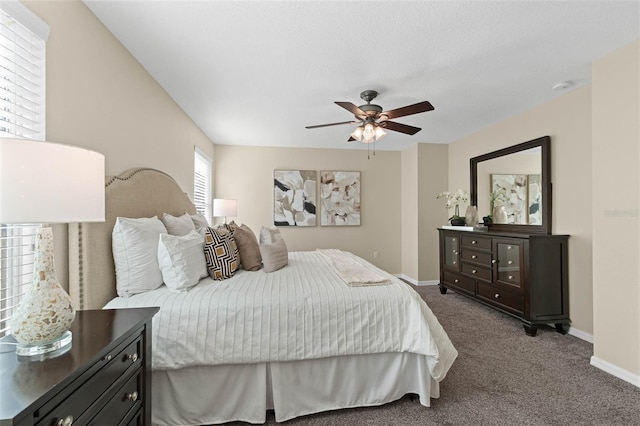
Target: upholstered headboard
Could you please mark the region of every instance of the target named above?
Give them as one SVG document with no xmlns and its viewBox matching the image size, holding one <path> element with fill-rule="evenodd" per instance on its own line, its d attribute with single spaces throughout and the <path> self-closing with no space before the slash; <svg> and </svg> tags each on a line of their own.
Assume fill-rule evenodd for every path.
<svg viewBox="0 0 640 426">
<path fill-rule="evenodd" d="M 112 253 L 112 231 L 117 217 L 139 218 L 156 216 L 161 217 L 164 212 L 178 217 L 185 213 L 196 214 L 195 207 L 189 198 L 169 175 L 157 170 L 146 168 L 135 168 L 126 171 L 118 176 L 107 176 L 105 183 L 105 223 L 81 223 L 69 225 L 69 292 L 76 308 L 81 310 L 90 309 L 99 309 L 116 296 L 115 268 Z"/>
</svg>

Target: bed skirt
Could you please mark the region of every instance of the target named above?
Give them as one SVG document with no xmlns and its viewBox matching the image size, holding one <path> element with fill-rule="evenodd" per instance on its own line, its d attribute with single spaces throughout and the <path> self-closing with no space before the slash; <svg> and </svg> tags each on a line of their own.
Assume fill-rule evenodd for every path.
<svg viewBox="0 0 640 426">
<path fill-rule="evenodd" d="M 410 353 L 383 353 L 323 358 L 319 359 L 268 363 L 189 367 L 176 370 L 155 370 L 152 375 L 153 396 L 152 401 L 152 424 L 157 425 L 197 425 L 239 421 L 260 424 L 266 422 L 266 409 L 273 409 L 278 423 L 300 416 L 335 409 L 380 405 L 396 400 L 408 393 L 418 394 L 421 405 L 430 406 L 430 398 L 439 398 L 439 383 L 429 375 L 429 357 Z"/>
</svg>

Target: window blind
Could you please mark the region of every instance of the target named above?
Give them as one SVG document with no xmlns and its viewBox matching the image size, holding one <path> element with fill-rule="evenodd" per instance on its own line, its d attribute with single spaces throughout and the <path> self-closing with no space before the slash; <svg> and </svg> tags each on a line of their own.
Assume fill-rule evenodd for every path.
<svg viewBox="0 0 640 426">
<path fill-rule="evenodd" d="M 198 213 L 202 214 L 211 224 L 212 222 L 212 193 L 211 188 L 212 166 L 212 160 L 196 147 L 194 157 L 194 204 Z"/>
<path fill-rule="evenodd" d="M 40 25 L 34 24 L 39 19 L 18 2 L 2 1 L 0 8 L 0 137 L 25 138 L 39 140 L 44 140 L 45 119 L 45 47 L 48 34 L 48 26 L 44 38 Z M 37 27 L 36 32 L 29 27 Z"/>
<path fill-rule="evenodd" d="M 18 0 L 1 0 L 0 5 L 0 137 L 19 138 L 38 140 L 45 140 L 45 64 L 46 42 L 49 32 L 49 26 Z M 33 256 L 35 245 L 35 232 L 38 225 L 20 225 L 0 224 L 0 337 L 9 333 L 8 322 L 23 294 L 31 283 L 33 275 Z"/>
</svg>

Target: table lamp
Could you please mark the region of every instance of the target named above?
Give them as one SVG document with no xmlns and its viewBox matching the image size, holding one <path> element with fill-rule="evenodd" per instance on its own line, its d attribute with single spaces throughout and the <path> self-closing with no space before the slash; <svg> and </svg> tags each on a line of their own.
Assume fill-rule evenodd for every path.
<svg viewBox="0 0 640 426">
<path fill-rule="evenodd" d="M 42 224 L 80 222 L 99 222 L 105 220 L 105 203 L 104 158 L 102 154 L 78 147 L 47 142 L 20 139 L 0 138 L 0 224 Z M 61 286 L 54 273 L 53 252 L 53 236 L 51 227 L 43 225 L 37 229 L 34 259 L 33 282 L 21 299 L 9 322 L 10 329 L 17 342 L 16 355 L 26 357 L 46 354 L 55 351 L 62 351 L 71 344 L 72 338 L 69 328 L 75 317 L 75 310 L 68 295 Z"/>
<path fill-rule="evenodd" d="M 237 200 L 233 199 L 214 199 L 213 206 L 213 217 L 224 217 L 224 221 L 225 225 L 227 216 L 232 217 L 236 217 L 237 213 Z"/>
</svg>

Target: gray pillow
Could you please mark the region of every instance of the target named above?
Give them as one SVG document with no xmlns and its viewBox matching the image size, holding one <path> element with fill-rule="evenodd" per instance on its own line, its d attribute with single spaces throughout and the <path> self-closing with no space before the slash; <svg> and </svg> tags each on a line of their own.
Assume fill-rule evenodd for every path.
<svg viewBox="0 0 640 426">
<path fill-rule="evenodd" d="M 245 224 L 238 226 L 235 222 L 231 222 L 230 225 L 238 248 L 241 267 L 246 270 L 251 271 L 256 271 L 261 269 L 262 258 L 259 247 L 258 241 L 252 230 Z"/>
<path fill-rule="evenodd" d="M 181 216 L 177 217 L 171 215 L 167 213 L 164 213 L 161 218 L 161 220 L 170 235 L 177 236 L 183 236 L 188 234 L 195 229 L 195 227 L 190 215 L 186 213 Z"/>
<path fill-rule="evenodd" d="M 262 226 L 260 232 L 260 244 L 266 243 L 270 244 L 274 243 L 282 238 L 280 232 L 280 230 L 276 227 L 269 227 L 269 228 Z"/>
<path fill-rule="evenodd" d="M 284 240 L 281 239 L 271 244 L 260 244 L 259 248 L 262 258 L 264 269 L 267 273 L 276 271 L 282 268 L 288 264 L 288 251 Z"/>
</svg>

